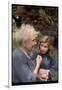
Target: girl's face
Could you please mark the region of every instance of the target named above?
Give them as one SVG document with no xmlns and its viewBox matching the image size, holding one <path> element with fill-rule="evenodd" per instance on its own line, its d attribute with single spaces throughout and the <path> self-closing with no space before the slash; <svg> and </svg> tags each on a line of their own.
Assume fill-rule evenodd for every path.
<svg viewBox="0 0 62 90">
<path fill-rule="evenodd" d="M 48 52 L 48 43 L 41 43 L 40 46 L 40 51 L 43 55 L 44 54 Z"/>
</svg>

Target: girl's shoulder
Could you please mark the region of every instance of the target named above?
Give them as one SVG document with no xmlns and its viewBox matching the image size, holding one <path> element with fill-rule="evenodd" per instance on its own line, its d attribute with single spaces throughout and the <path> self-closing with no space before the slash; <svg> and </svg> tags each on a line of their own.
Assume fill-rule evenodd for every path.
<svg viewBox="0 0 62 90">
<path fill-rule="evenodd" d="M 47 57 L 48 59 L 53 60 L 53 57 L 49 55 Z"/>
<path fill-rule="evenodd" d="M 48 60 L 50 60 L 50 64 L 53 65 L 57 62 L 56 61 L 52 56 L 48 56 Z"/>
</svg>

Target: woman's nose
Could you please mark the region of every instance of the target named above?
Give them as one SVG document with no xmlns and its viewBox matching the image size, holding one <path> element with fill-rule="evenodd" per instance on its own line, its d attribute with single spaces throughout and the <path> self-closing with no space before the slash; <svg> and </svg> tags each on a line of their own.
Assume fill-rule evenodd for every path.
<svg viewBox="0 0 62 90">
<path fill-rule="evenodd" d="M 36 40 L 35 42 L 35 46 L 37 44 Z"/>
</svg>

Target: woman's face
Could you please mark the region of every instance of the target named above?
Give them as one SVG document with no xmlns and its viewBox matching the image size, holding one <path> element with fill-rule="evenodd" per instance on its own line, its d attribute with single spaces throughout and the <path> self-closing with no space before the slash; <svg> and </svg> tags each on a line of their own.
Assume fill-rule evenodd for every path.
<svg viewBox="0 0 62 90">
<path fill-rule="evenodd" d="M 43 55 L 44 54 L 48 52 L 48 43 L 41 43 L 40 46 L 40 51 Z"/>
<path fill-rule="evenodd" d="M 28 37 L 30 38 L 26 41 L 25 45 L 26 43 L 26 48 L 29 50 L 33 50 L 36 44 L 36 35 L 37 34 L 33 33 Z"/>
</svg>

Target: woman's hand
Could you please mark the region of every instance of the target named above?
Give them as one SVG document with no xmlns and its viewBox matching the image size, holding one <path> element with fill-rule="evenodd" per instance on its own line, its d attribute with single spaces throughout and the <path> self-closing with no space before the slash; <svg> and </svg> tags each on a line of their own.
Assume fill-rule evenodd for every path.
<svg viewBox="0 0 62 90">
<path fill-rule="evenodd" d="M 33 73 L 36 77 L 38 77 L 38 73 L 39 69 L 42 59 L 43 58 L 39 55 L 37 55 L 36 61 L 36 65 L 34 70 Z"/>
<path fill-rule="evenodd" d="M 40 66 L 40 65 L 42 61 L 42 57 L 39 55 L 37 55 L 36 61 L 36 65 L 39 66 Z"/>
</svg>

